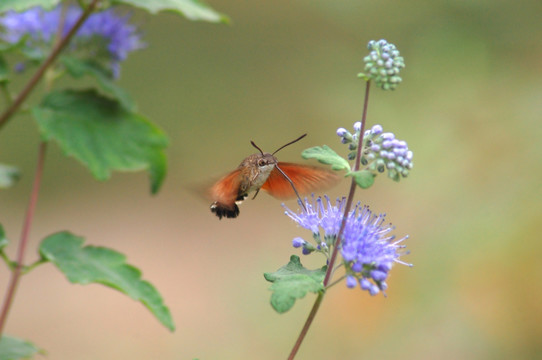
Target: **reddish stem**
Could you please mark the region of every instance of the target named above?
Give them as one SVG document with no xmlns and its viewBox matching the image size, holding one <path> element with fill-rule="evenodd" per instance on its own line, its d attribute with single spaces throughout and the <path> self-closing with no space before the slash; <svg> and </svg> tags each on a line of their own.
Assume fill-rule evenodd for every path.
<svg viewBox="0 0 542 360">
<path fill-rule="evenodd" d="M 338 233 L 336 241 L 327 269 L 323 283 L 324 287 L 326 287 L 331 279 L 331 277 L 344 230 L 347 222 L 348 215 L 352 206 L 354 196 L 356 188 L 356 184 L 354 178 L 352 178 L 351 186 L 344 211 L 340 229 Z M 298 337 L 296 342 L 289 355 L 288 360 L 293 360 L 295 357 L 314 319 L 323 299 L 324 293 L 320 292 L 304 325 Z M 370 81 L 367 81 L 365 94 L 360 133 L 358 141 L 357 155 L 355 160 L 354 171 L 358 171 L 360 166 L 362 146 L 363 146 L 363 138 L 367 114 L 368 102 L 370 86 Z"/>
<path fill-rule="evenodd" d="M 25 218 L 16 258 L 16 266 L 11 275 L 10 281 L 4 302 L 0 314 L 0 336 L 2 334 L 12 302 L 14 298 L 16 290 L 22 274 L 24 255 L 28 242 L 30 230 L 32 224 L 36 206 L 41 182 L 47 144 L 46 142 L 41 142 L 38 154 L 38 159 L 33 186 Z"/>
</svg>

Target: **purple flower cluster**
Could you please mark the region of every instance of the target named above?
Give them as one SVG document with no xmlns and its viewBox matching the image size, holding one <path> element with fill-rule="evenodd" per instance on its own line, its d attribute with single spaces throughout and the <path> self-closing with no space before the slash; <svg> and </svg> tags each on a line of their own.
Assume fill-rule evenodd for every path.
<svg viewBox="0 0 542 360">
<path fill-rule="evenodd" d="M 405 246 L 400 243 L 408 238 L 408 235 L 396 241 L 394 236 L 390 234 L 395 228 L 389 224 L 384 224 L 385 215 L 376 215 L 371 212 L 368 207 L 359 204 L 348 215 L 340 249 L 346 273 L 346 286 L 352 288 L 358 285 L 373 296 L 387 288 L 386 280 L 393 264 L 397 263 L 412 266 L 399 260 L 400 256 L 406 253 L 402 250 Z M 311 201 L 305 200 L 306 212 L 297 213 L 285 207 L 285 214 L 302 227 L 312 231 L 316 246 L 298 237 L 293 240 L 293 246 L 297 248 L 302 247 L 304 255 L 315 251 L 329 254 L 329 248 L 334 246 L 343 217 L 345 199 L 337 199 L 334 206 L 326 195 L 325 201 L 320 197 Z M 324 240 L 320 237 L 323 230 Z"/>
<path fill-rule="evenodd" d="M 362 153 L 361 164 L 367 167 L 368 170 L 381 173 L 387 170 L 389 177 L 397 181 L 402 177 L 407 177 L 413 166 L 412 159 L 414 154 L 408 148 L 406 141 L 396 139 L 394 134 L 390 132 L 383 132 L 382 125 L 374 125 L 372 128 L 364 132 L 364 148 Z M 357 149 L 361 122 L 356 122 L 354 125 L 355 134 L 351 134 L 348 130 L 341 128 L 337 129 L 337 135 L 341 138 L 341 142 L 345 144 L 349 144 L 349 151 L 348 157 L 351 161 L 355 158 Z"/>
<path fill-rule="evenodd" d="M 109 62 L 116 78 L 119 74 L 121 61 L 125 60 L 129 52 L 145 47 L 137 28 L 129 23 L 129 16 L 120 16 L 110 9 L 102 12 L 92 14 L 81 27 L 74 37 L 70 47 L 70 51 L 85 52 L 87 57 L 102 59 Z M 59 23 L 62 17 L 64 22 L 62 32 L 63 36 L 71 29 L 81 15 L 81 9 L 74 6 L 67 8 L 63 16 L 61 6 L 59 6 L 50 11 L 45 11 L 40 7 L 35 7 L 20 13 L 9 11 L 0 18 L 0 25 L 3 29 L 0 33 L 0 38 L 9 43 L 18 43 L 23 37 L 27 37 L 25 44 L 27 48 L 32 49 L 36 57 L 45 57 L 49 51 L 58 32 Z"/>
<path fill-rule="evenodd" d="M 364 58 L 365 66 L 364 71 L 366 72 L 358 75 L 368 80 L 374 80 L 377 86 L 378 86 L 384 90 L 394 90 L 402 80 L 399 74 L 400 70 L 405 67 L 404 59 L 401 57 L 399 52 L 394 44 L 388 43 L 386 40 L 382 39 L 378 41 L 370 40 L 367 47 L 370 51 L 369 55 Z"/>
</svg>

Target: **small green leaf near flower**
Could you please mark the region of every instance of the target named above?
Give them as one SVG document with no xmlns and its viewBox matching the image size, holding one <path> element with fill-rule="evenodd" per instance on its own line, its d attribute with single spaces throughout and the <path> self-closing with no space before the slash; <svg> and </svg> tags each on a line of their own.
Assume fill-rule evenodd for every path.
<svg viewBox="0 0 542 360">
<path fill-rule="evenodd" d="M 84 164 L 98 180 L 107 180 L 112 170 L 125 171 L 135 171 L 146 169 L 150 172 L 152 194 L 159 190 L 165 176 L 167 163 L 164 150 L 168 143 L 167 138 L 161 130 L 141 115 L 128 111 L 116 100 L 107 98 L 99 94 L 94 90 L 78 91 L 72 90 L 54 91 L 46 96 L 41 105 L 33 109 L 33 114 L 39 126 L 42 136 L 47 140 L 54 139 L 59 145 L 66 155 L 73 156 Z"/>
<path fill-rule="evenodd" d="M 7 336 L 2 336 L 0 339 L 0 360 L 11 360 L 26 359 L 30 358 L 40 351 L 35 345 L 25 340 L 13 337 Z"/>
<path fill-rule="evenodd" d="M 372 172 L 368 170 L 359 170 L 361 171 L 356 171 L 348 173 L 347 175 L 353 177 L 357 185 L 364 189 L 366 189 L 372 186 L 374 182 L 375 174 Z"/>
<path fill-rule="evenodd" d="M 324 290 L 323 282 L 327 268 L 326 266 L 316 270 L 309 270 L 303 267 L 298 256 L 292 255 L 289 263 L 273 273 L 264 273 L 265 280 L 274 283 L 270 288 L 273 292 L 271 299 L 271 306 L 279 313 L 283 313 L 289 310 L 294 304 L 296 300 L 304 297 L 309 292 L 317 293 Z"/>
<path fill-rule="evenodd" d="M 330 165 L 333 170 L 350 170 L 350 165 L 347 160 L 337 154 L 336 152 L 326 145 L 318 146 L 306 149 L 302 152 L 302 157 L 305 159 L 313 158 L 317 160 L 322 163 Z"/>
<path fill-rule="evenodd" d="M 175 329 L 169 310 L 164 304 L 162 298 L 153 285 L 141 279 L 141 271 L 127 263 L 124 255 L 109 248 L 89 246 L 82 247 L 84 239 L 67 232 L 60 232 L 49 236 L 43 240 L 40 246 L 40 253 L 43 258 L 54 263 L 70 282 L 82 284 L 99 283 L 123 292 L 147 307 L 162 324 L 172 331 Z"/>
</svg>

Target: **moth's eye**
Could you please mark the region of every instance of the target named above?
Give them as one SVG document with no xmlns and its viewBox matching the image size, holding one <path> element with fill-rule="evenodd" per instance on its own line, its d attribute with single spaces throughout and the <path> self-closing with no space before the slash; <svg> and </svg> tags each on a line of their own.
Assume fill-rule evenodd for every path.
<svg viewBox="0 0 542 360">
<path fill-rule="evenodd" d="M 266 165 L 266 161 L 264 159 L 260 159 L 258 162 L 258 165 L 261 167 Z"/>
</svg>

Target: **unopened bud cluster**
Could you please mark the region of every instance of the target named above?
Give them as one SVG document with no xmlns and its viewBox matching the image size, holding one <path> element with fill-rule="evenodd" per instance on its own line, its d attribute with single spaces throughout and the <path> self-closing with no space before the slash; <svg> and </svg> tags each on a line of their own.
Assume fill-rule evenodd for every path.
<svg viewBox="0 0 542 360">
<path fill-rule="evenodd" d="M 376 172 L 382 173 L 387 170 L 389 177 L 398 182 L 401 177 L 407 177 L 413 166 L 412 159 L 414 154 L 409 150 L 406 141 L 396 139 L 394 134 L 389 132 L 383 132 L 382 126 L 375 124 L 372 128 L 364 132 L 363 145 L 364 143 L 361 159 L 361 164 L 369 170 Z M 337 131 L 337 135 L 341 138 L 341 142 L 348 145 L 351 152 L 347 155 L 349 160 L 355 159 L 359 140 L 361 126 L 361 122 L 356 122 L 354 125 L 355 134 L 351 134 L 348 130 L 340 127 Z"/>
<path fill-rule="evenodd" d="M 372 80 L 381 88 L 384 90 L 394 90 L 402 80 L 402 79 L 399 75 L 400 70 L 405 67 L 404 61 L 396 47 L 396 46 L 382 39 L 378 41 L 371 40 L 368 44 L 368 48 L 370 51 L 369 55 L 363 59 L 365 63 L 364 73 L 358 74 L 358 76 L 363 78 L 367 81 Z"/>
</svg>

